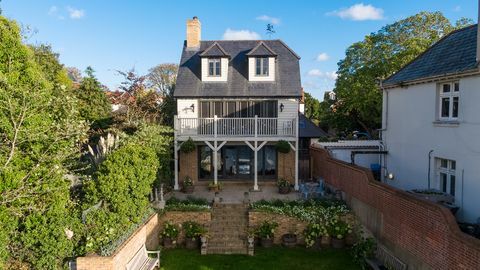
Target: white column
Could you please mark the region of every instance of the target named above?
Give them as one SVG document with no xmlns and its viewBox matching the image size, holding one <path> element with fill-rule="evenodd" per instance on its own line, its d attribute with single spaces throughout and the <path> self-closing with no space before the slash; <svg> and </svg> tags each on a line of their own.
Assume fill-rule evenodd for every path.
<svg viewBox="0 0 480 270">
<path fill-rule="evenodd" d="M 218 176 L 217 159 L 217 154 L 218 150 L 217 146 L 217 142 L 215 139 L 214 144 L 213 154 L 214 172 L 214 184 L 217 184 L 218 180 Z"/>
<path fill-rule="evenodd" d="M 174 177 L 175 175 L 174 182 L 174 190 L 179 190 L 178 177 L 178 143 L 175 139 L 174 144 L 174 168 L 175 172 Z"/>
<path fill-rule="evenodd" d="M 178 119 L 177 115 L 174 115 L 174 172 L 174 190 L 179 190 L 178 177 L 178 143 L 177 139 Z"/>
<path fill-rule="evenodd" d="M 258 176 L 257 174 L 258 170 L 257 165 L 258 167 L 257 160 L 258 144 L 257 140 L 255 140 L 254 145 L 254 185 L 253 189 L 254 191 L 258 191 L 259 190 L 258 183 Z"/>
<path fill-rule="evenodd" d="M 296 139 L 295 144 L 295 182 L 294 189 L 297 190 L 299 189 L 298 176 L 299 167 L 298 169 L 299 150 L 299 138 L 298 140 L 299 133 L 299 129 L 298 114 L 297 114 L 295 122 L 295 135 Z"/>
</svg>

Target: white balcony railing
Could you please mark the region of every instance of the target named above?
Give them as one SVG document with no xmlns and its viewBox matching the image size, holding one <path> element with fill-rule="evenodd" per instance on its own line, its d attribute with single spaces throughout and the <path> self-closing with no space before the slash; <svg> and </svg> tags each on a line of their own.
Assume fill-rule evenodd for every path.
<svg viewBox="0 0 480 270">
<path fill-rule="evenodd" d="M 178 136 L 182 136 L 223 137 L 296 137 L 296 119 L 274 118 L 261 118 L 257 117 L 251 118 L 175 118 L 175 130 Z"/>
</svg>

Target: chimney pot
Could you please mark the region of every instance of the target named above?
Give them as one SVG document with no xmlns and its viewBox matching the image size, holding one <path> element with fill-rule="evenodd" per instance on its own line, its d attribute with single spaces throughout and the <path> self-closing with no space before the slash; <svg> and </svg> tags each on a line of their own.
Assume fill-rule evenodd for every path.
<svg viewBox="0 0 480 270">
<path fill-rule="evenodd" d="M 201 25 L 200 21 L 197 16 L 195 16 L 191 19 L 187 20 L 187 38 L 186 36 L 187 44 L 187 48 L 197 48 L 200 46 L 201 34 Z"/>
</svg>

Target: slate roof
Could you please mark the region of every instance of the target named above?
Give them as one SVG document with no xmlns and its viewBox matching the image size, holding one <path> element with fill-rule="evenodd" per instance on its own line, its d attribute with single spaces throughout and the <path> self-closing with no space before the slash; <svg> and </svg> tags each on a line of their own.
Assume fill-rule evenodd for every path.
<svg viewBox="0 0 480 270">
<path fill-rule="evenodd" d="M 309 119 L 303 114 L 299 112 L 299 137 L 302 138 L 316 138 L 325 137 L 329 135 L 319 127 L 317 126 Z"/>
<path fill-rule="evenodd" d="M 390 77 L 383 81 L 383 86 L 390 86 L 420 79 L 438 76 L 461 73 L 477 69 L 478 65 L 476 58 L 477 34 L 477 25 L 473 25 L 452 32 L 440 40 L 412 61 Z"/>
<path fill-rule="evenodd" d="M 277 54 L 263 42 L 262 41 L 258 43 L 258 45 L 245 55 L 250 56 L 277 56 Z"/>
<path fill-rule="evenodd" d="M 216 42 L 214 42 L 214 43 L 201 53 L 198 55 L 201 57 L 230 57 L 230 55 L 226 53 L 224 49 Z"/>
<path fill-rule="evenodd" d="M 299 57 L 286 45 L 280 40 L 246 40 L 242 41 L 222 40 L 217 41 L 200 41 L 200 49 L 195 49 L 187 48 L 185 42 L 183 49 L 177 78 L 177 82 L 174 94 L 175 98 L 222 97 L 301 97 L 301 87 L 299 61 Z M 277 54 L 276 61 L 275 78 L 275 82 L 250 82 L 248 79 L 248 63 L 246 54 L 256 47 L 261 41 Z M 230 57 L 227 82 L 201 82 L 201 63 L 200 54 L 216 42 Z"/>
</svg>

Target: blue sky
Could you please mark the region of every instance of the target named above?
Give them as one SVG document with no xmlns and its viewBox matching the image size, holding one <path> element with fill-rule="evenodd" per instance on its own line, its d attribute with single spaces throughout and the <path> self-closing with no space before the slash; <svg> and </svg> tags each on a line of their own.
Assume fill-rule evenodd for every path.
<svg viewBox="0 0 480 270">
<path fill-rule="evenodd" d="M 323 92 L 333 88 L 337 63 L 343 57 L 348 46 L 387 24 L 421 11 L 442 11 L 452 22 L 462 17 L 477 19 L 477 0 L 426 0 L 380 1 L 264 1 L 260 0 L 224 1 L 132 1 L 105 0 L 99 1 L 74 0 L 70 1 L 52 0 L 3 0 L 0 4 L 4 15 L 32 28 L 37 31 L 29 38 L 28 43 L 49 43 L 59 53 L 61 62 L 68 66 L 74 66 L 82 70 L 91 65 L 96 71 L 101 82 L 114 89 L 122 79 L 114 70 L 127 70 L 133 67 L 140 73 L 146 73 L 149 68 L 161 63 L 171 62 L 178 63 L 185 34 L 186 19 L 197 15 L 202 23 L 202 39 L 209 40 L 237 37 L 242 38 L 269 38 L 265 32 L 266 23 L 273 23 L 276 31 L 272 38 L 283 40 L 302 57 L 301 62 L 302 83 L 306 91 L 310 92 L 317 97 L 323 97 Z"/>
</svg>

